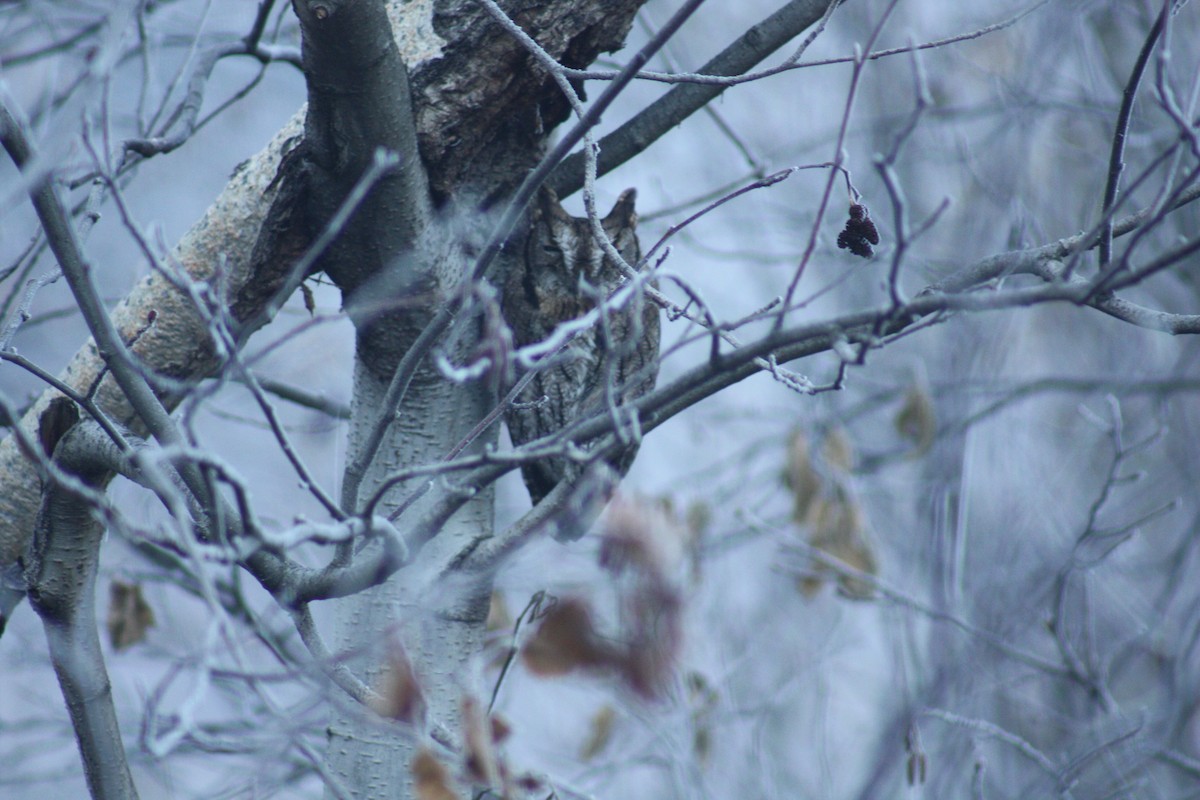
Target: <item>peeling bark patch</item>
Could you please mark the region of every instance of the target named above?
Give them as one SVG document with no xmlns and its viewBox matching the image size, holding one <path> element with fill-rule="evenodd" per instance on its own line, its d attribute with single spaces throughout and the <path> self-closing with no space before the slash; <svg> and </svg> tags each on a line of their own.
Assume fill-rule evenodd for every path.
<svg viewBox="0 0 1200 800">
<path fill-rule="evenodd" d="M 392 2 L 387 5 L 388 16 L 395 36 L 396 43 L 405 62 L 411 69 L 424 62 L 442 57 L 447 43 L 434 29 L 433 20 L 434 11 L 433 0 L 410 0 L 406 2 Z"/>
<path fill-rule="evenodd" d="M 432 193 L 437 203 L 463 192 L 478 198 L 503 195 L 509 191 L 541 155 L 547 133 L 567 117 L 569 106 L 554 83 L 519 44 L 471 0 L 439 2 L 432 26 L 450 42 L 442 59 L 424 63 L 413 72 L 414 106 L 417 113 L 421 155 L 429 174 Z M 587 67 L 601 52 L 612 52 L 622 47 L 634 15 L 645 0 L 613 0 L 602 9 L 557 3 L 526 4 L 502 3 L 514 20 L 549 53 L 570 67 Z"/>
</svg>

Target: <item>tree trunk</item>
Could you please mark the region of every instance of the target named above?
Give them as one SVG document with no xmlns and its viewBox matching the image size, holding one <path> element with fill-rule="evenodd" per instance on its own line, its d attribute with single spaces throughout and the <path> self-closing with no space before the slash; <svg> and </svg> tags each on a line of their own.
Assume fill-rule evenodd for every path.
<svg viewBox="0 0 1200 800">
<path fill-rule="evenodd" d="M 382 585 L 335 603 L 338 651 L 357 655 L 349 665 L 369 685 L 375 686 L 394 646 L 402 646 L 413 666 L 428 706 L 430 723 L 456 729 L 462 691 L 471 688 L 466 666 L 481 651 L 491 580 L 464 582 L 441 574 L 448 560 L 475 538 L 491 534 L 494 492 L 482 491 L 461 509 L 413 563 Z M 479 386 L 458 386 L 427 371 L 415 378 L 401 418 L 392 426 L 377 458 L 362 483 L 362 497 L 369 497 L 383 480 L 400 468 L 438 461 L 489 411 L 494 399 Z M 374 712 L 345 703 L 338 703 L 329 727 L 328 770 L 358 798 L 412 797 L 410 767 L 415 749 L 421 745 L 411 729 L 382 721 Z M 388 386 L 361 365 L 356 371 L 351 452 L 361 446 L 364 424 L 369 426 Z M 383 506 L 390 509 L 420 484 L 419 479 L 392 490 Z"/>
<path fill-rule="evenodd" d="M 397 402 L 389 391 L 398 366 L 441 308 L 459 302 L 458 288 L 472 266 L 462 241 L 489 234 L 492 224 L 480 208 L 504 199 L 542 155 L 549 130 L 565 116 L 566 100 L 513 38 L 479 15 L 476 4 L 444 3 L 434 21 L 462 58 L 446 57 L 428 66 L 424 77 L 458 65 L 464 98 L 457 117 L 445 116 L 447 101 L 410 91 L 403 64 L 375 59 L 371 30 L 353 29 L 371 14 L 364 7 L 327 12 L 325 3 L 296 1 L 304 32 L 309 108 L 301 157 L 308 224 L 325 226 L 379 146 L 398 154 L 401 166 L 373 188 L 319 266 L 339 285 L 357 334 L 349 464 L 342 491 L 343 508 L 365 514 L 376 492 L 401 469 L 437 463 L 473 434 L 472 451 L 496 440 L 498 424 L 481 435 L 472 432 L 497 402 L 489 380 L 456 384 L 439 373 L 427 357 L 418 366 L 377 449 L 371 443 L 381 416 Z M 427 719 L 444 745 L 458 739 L 460 700 L 472 691 L 468 665 L 481 649 L 490 592 L 490 575 L 456 576 L 453 565 L 493 531 L 493 491 L 455 486 L 452 476 L 417 478 L 389 488 L 373 513 L 387 515 L 414 493 L 429 488 L 398 518 L 400 527 L 449 493 L 468 491 L 474 494 L 408 565 L 384 584 L 336 602 L 334 613 L 338 651 L 361 680 L 376 688 L 399 648 L 412 666 L 429 711 Z M 356 798 L 414 796 L 410 765 L 425 741 L 420 730 L 390 722 L 365 709 L 339 705 L 330 724 L 327 768 L 338 784 Z M 518 17 L 554 56 L 583 65 L 621 43 L 637 2 L 623 2 L 620 9 L 550 3 Z M 480 331 L 467 310 L 438 344 L 455 363 L 464 363 Z M 429 124 L 430 115 L 442 114 L 440 128 Z M 422 133 L 419 159 L 412 143 Z M 336 28 L 344 10 L 349 25 Z M 378 74 L 394 67 L 400 75 Z"/>
</svg>

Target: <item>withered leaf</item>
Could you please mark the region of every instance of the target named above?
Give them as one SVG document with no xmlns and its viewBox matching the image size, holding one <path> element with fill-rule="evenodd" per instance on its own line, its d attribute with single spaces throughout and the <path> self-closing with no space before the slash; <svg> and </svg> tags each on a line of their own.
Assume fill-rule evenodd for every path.
<svg viewBox="0 0 1200 800">
<path fill-rule="evenodd" d="M 811 545 L 860 572 L 874 576 L 878 570 L 875 554 L 869 542 L 863 512 L 859 502 L 839 486 L 832 496 L 824 498 L 815 506 L 809 520 L 811 525 L 809 540 Z M 839 589 L 848 597 L 855 599 L 866 599 L 872 596 L 871 587 L 862 580 L 850 574 L 838 574 Z M 801 591 L 810 596 L 819 586 L 819 579 L 807 576 L 801 580 Z M 818 564 L 817 573 L 829 573 L 835 570 L 831 567 Z"/>
<path fill-rule="evenodd" d="M 467 774 L 473 783 L 487 787 L 496 787 L 500 785 L 501 777 L 492 734 L 492 729 L 483 710 L 478 701 L 471 697 L 467 696 L 460 701 L 464 741 L 464 760 Z"/>
<path fill-rule="evenodd" d="M 418 800 L 459 800 L 459 796 L 452 788 L 450 775 L 445 766 L 440 763 L 430 750 L 422 749 L 414 758 L 411 768 L 416 794 Z"/>
<path fill-rule="evenodd" d="M 372 704 L 373 710 L 382 716 L 401 722 L 420 724 L 424 722 L 427 705 L 419 682 L 412 665 L 402 647 L 397 644 L 393 644 L 390 651 L 387 665 L 379 678 L 377 688 L 378 695 Z"/>
<path fill-rule="evenodd" d="M 600 665 L 610 659 L 607 650 L 599 640 L 594 628 L 590 610 L 585 601 L 575 598 L 563 600 L 547 612 L 537 632 L 522 646 L 522 659 L 528 669 L 535 674 L 543 676 L 556 676 L 565 674 L 577 668 Z"/>
<path fill-rule="evenodd" d="M 589 734 L 580 751 L 580 758 L 584 761 L 590 761 L 603 751 L 611 740 L 617 711 L 610 705 L 605 705 L 599 709 L 590 721 Z"/>
<path fill-rule="evenodd" d="M 933 442 L 937 428 L 936 415 L 932 398 L 924 388 L 914 385 L 906 393 L 904 403 L 894 420 L 895 428 L 901 436 L 915 445 L 917 454 L 921 455 L 928 451 Z"/>
<path fill-rule="evenodd" d="M 311 316 L 315 314 L 315 300 L 314 293 L 307 283 L 301 283 L 300 288 L 305 308 Z"/>
<path fill-rule="evenodd" d="M 801 431 L 797 430 L 792 435 L 788 443 L 787 454 L 787 464 L 784 480 L 786 486 L 791 490 L 793 499 L 792 520 L 798 523 L 803 523 L 809 513 L 812 503 L 819 495 L 821 487 L 821 478 L 812 461 L 812 455 L 807 436 Z"/>
<path fill-rule="evenodd" d="M 114 580 L 110 586 L 110 600 L 106 626 L 110 641 L 115 651 L 122 651 L 145 639 L 147 629 L 155 624 L 155 618 L 151 608 L 142 595 L 140 585 Z"/>
</svg>

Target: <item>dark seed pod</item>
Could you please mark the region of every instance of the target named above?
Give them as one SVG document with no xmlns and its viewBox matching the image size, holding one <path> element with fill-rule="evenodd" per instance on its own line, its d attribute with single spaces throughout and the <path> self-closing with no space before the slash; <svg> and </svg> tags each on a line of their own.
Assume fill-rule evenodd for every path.
<svg viewBox="0 0 1200 800">
<path fill-rule="evenodd" d="M 874 254 L 871 245 L 879 243 L 879 236 L 876 228 L 865 205 L 854 203 L 849 206 L 849 217 L 837 240 L 838 248 L 847 249 L 852 253 L 861 257 L 868 258 Z"/>
<path fill-rule="evenodd" d="M 870 244 L 864 239 L 860 237 L 851 235 L 845 230 L 839 235 L 838 244 L 841 249 L 848 249 L 855 255 L 865 258 L 870 258 L 873 254 L 873 250 Z"/>
<path fill-rule="evenodd" d="M 872 244 L 879 244 L 879 236 L 876 228 L 872 220 L 868 217 L 863 220 L 860 225 L 861 229 L 861 235 Z"/>
</svg>

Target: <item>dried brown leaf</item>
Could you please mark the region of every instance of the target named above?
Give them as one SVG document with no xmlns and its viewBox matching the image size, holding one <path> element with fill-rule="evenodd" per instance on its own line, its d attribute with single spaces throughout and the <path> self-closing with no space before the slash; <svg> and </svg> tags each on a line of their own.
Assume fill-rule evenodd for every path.
<svg viewBox="0 0 1200 800">
<path fill-rule="evenodd" d="M 717 707 L 719 697 L 716 691 L 705 677 L 699 672 L 693 671 L 688 673 L 686 681 L 688 692 L 693 734 L 693 752 L 698 762 L 702 765 L 706 764 L 712 749 L 712 717 Z"/>
<path fill-rule="evenodd" d="M 491 734 L 493 742 L 498 745 L 507 740 L 512 735 L 512 727 L 506 720 L 497 714 L 491 714 L 490 719 Z"/>
<path fill-rule="evenodd" d="M 647 698 L 657 697 L 666 689 L 673 674 L 682 644 L 682 597 L 668 585 L 643 581 L 627 600 L 626 624 L 628 640 L 618 664 L 621 676 L 632 690 Z"/>
<path fill-rule="evenodd" d="M 580 758 L 584 761 L 590 761 L 603 751 L 611 740 L 616 717 L 616 710 L 610 705 L 605 705 L 592 717 L 589 727 L 589 734 L 580 751 Z"/>
<path fill-rule="evenodd" d="M 894 425 L 899 434 L 914 445 L 918 456 L 926 453 L 933 443 L 937 428 L 936 414 L 932 398 L 922 386 L 912 385 L 906 393 L 904 403 L 895 418 Z"/>
<path fill-rule="evenodd" d="M 708 532 L 712 522 L 712 508 L 707 502 L 700 500 L 692 500 L 686 508 L 684 516 L 685 525 L 693 538 L 700 539 Z"/>
<path fill-rule="evenodd" d="M 614 574 L 620 574 L 628 569 L 665 578 L 681 561 L 683 553 L 683 533 L 675 521 L 674 516 L 663 503 L 636 498 L 631 499 L 616 497 L 605 515 L 604 533 L 599 552 L 599 564 Z"/>
<path fill-rule="evenodd" d="M 798 580 L 798 587 L 802 594 L 807 598 L 813 597 L 820 589 L 824 585 L 824 581 L 820 578 L 810 575 L 805 575 Z"/>
<path fill-rule="evenodd" d="M 831 496 L 822 498 L 814 505 L 808 521 L 810 526 L 809 540 L 813 546 L 840 558 L 840 553 L 847 549 L 847 544 L 857 536 L 862 526 L 862 512 L 857 503 L 847 497 L 845 492 L 839 488 L 835 490 Z"/>
<path fill-rule="evenodd" d="M 453 790 L 451 778 L 449 772 L 428 749 L 422 749 L 414 758 L 411 769 L 414 780 L 414 786 L 418 800 L 459 800 L 459 795 Z"/>
<path fill-rule="evenodd" d="M 466 696 L 461 701 L 461 708 L 464 742 L 464 763 L 467 774 L 473 783 L 486 787 L 498 787 L 501 783 L 501 776 L 497 757 L 495 752 L 491 726 L 479 702 L 472 697 Z"/>
<path fill-rule="evenodd" d="M 860 504 L 843 487 L 838 487 L 831 497 L 823 498 L 814 508 L 810 518 L 810 544 L 856 570 L 872 576 L 877 575 L 878 567 L 875 555 L 866 531 L 865 516 Z M 847 596 L 854 599 L 866 599 L 873 595 L 871 587 L 861 579 L 846 573 L 837 575 L 840 590 Z M 821 580 L 814 576 L 806 576 L 800 579 L 800 590 L 807 596 L 812 596 Z M 835 571 L 831 566 L 818 565 L 816 572 L 827 574 Z"/>
<path fill-rule="evenodd" d="M 547 612 L 537 631 L 524 645 L 521 652 L 523 662 L 530 671 L 541 676 L 556 676 L 565 674 L 577 668 L 601 665 L 609 660 L 609 653 L 597 637 L 588 605 L 581 599 L 567 599 L 560 602 Z"/>
<path fill-rule="evenodd" d="M 502 592 L 494 590 L 491 595 L 489 609 L 486 621 L 486 631 L 490 633 L 502 631 L 506 632 L 512 629 L 513 619 Z"/>
<path fill-rule="evenodd" d="M 126 649 L 143 640 L 147 629 L 155 624 L 155 619 L 152 609 L 144 599 L 139 585 L 113 580 L 110 586 L 110 601 L 106 624 L 108 635 L 113 648 L 118 651 Z"/>
<path fill-rule="evenodd" d="M 312 290 L 307 283 L 301 283 L 300 288 L 305 308 L 312 317 L 315 313 L 315 298 Z"/>
<path fill-rule="evenodd" d="M 829 431 L 823 443 L 822 454 L 826 464 L 848 474 L 852 471 L 855 459 L 855 452 L 849 436 L 843 428 L 837 427 Z"/>
<path fill-rule="evenodd" d="M 425 719 L 427 705 L 419 682 L 412 665 L 402 647 L 394 644 L 389 655 L 388 662 L 378 681 L 378 696 L 372 704 L 374 710 L 382 716 L 398 721 L 421 725 Z"/>
<path fill-rule="evenodd" d="M 697 760 L 701 766 L 706 765 L 710 756 L 712 747 L 712 731 L 706 720 L 704 723 L 694 729 L 693 734 L 693 752 Z"/>
<path fill-rule="evenodd" d="M 784 475 L 784 483 L 791 492 L 793 499 L 792 520 L 798 523 L 803 523 L 813 503 L 819 496 L 822 483 L 820 476 L 812 461 L 812 452 L 807 438 L 803 432 L 797 430 L 789 439 L 787 451 L 787 466 Z"/>
<path fill-rule="evenodd" d="M 847 574 L 841 574 L 838 579 L 838 588 L 842 595 L 853 600 L 869 600 L 875 595 L 871 584 L 857 577 Z M 876 575 L 877 567 L 873 552 L 865 545 L 856 551 L 856 560 L 843 559 L 846 563 L 864 573 L 872 576 Z"/>
</svg>

